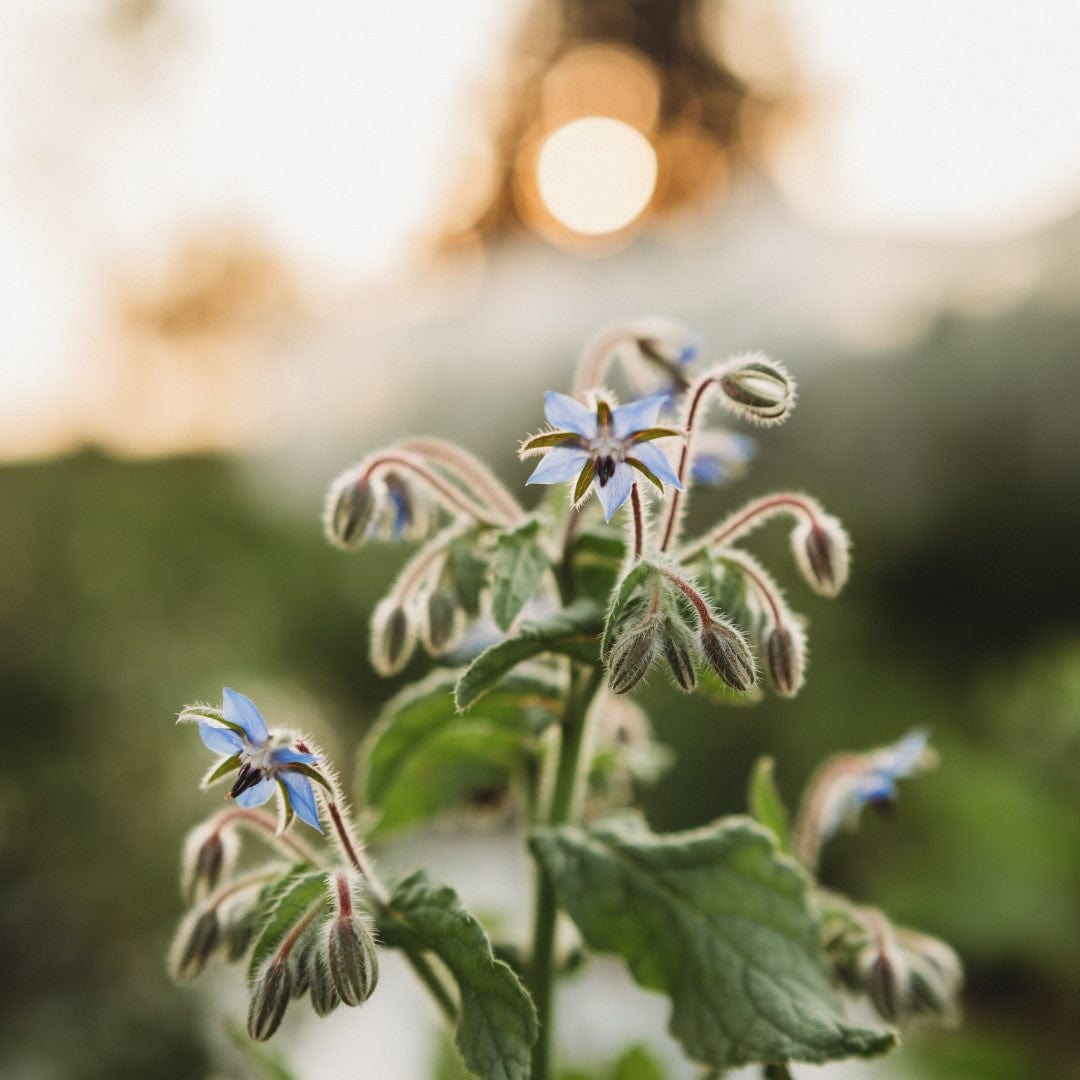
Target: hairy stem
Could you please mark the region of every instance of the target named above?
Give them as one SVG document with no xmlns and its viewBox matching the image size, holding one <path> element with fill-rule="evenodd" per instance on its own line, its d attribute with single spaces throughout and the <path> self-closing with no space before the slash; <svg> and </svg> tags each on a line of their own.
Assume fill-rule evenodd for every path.
<svg viewBox="0 0 1080 1080">
<path fill-rule="evenodd" d="M 533 1049 L 531 1080 L 549 1080 L 551 1064 L 553 1001 L 555 961 L 554 950 L 558 904 L 553 881 L 543 867 L 538 866 L 532 953 L 529 984 L 539 1019 L 539 1035 Z M 600 668 L 581 668 L 572 671 L 568 698 L 561 726 L 561 737 L 555 782 L 546 824 L 555 826 L 568 823 L 574 815 L 580 761 L 585 743 L 587 708 L 601 681 Z"/>
<path fill-rule="evenodd" d="M 276 821 L 268 815 L 256 810 L 235 807 L 221 813 L 214 820 L 215 832 L 219 832 L 228 825 L 236 823 L 250 826 L 254 829 L 260 830 L 271 844 L 300 858 L 314 866 L 319 866 L 320 860 L 313 850 L 301 841 L 285 833 L 278 835 Z"/>
<path fill-rule="evenodd" d="M 636 481 L 631 488 L 631 497 L 633 524 L 634 546 L 634 561 L 639 560 L 643 554 L 644 540 L 644 523 L 642 506 Z"/>
<path fill-rule="evenodd" d="M 430 468 L 422 460 L 407 453 L 390 450 L 378 453 L 367 462 L 362 472 L 355 482 L 360 483 L 374 474 L 377 470 L 388 467 L 394 467 L 410 472 L 426 486 L 440 503 L 450 512 L 464 514 L 482 525 L 502 527 L 510 523 L 505 516 L 478 502 Z"/>
<path fill-rule="evenodd" d="M 784 493 L 755 500 L 723 521 L 708 533 L 679 552 L 678 557 L 680 562 L 688 563 L 711 547 L 728 545 L 743 537 L 776 514 L 786 511 L 792 514 L 804 517 L 814 524 L 818 524 L 820 509 L 813 501 L 801 496 Z"/>
</svg>

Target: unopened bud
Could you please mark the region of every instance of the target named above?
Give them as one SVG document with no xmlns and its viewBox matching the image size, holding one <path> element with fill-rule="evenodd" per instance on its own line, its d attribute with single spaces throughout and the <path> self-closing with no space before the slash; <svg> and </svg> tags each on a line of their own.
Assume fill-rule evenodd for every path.
<svg viewBox="0 0 1080 1080">
<path fill-rule="evenodd" d="M 849 570 L 849 542 L 847 534 L 837 519 L 827 515 L 823 515 L 815 520 L 801 522 L 792 533 L 792 546 L 796 561 L 804 578 L 816 592 L 826 596 L 836 596 L 846 582 Z"/>
<path fill-rule="evenodd" d="M 183 920 L 174 939 L 169 958 L 169 972 L 178 983 L 193 980 L 204 968 L 220 941 L 220 926 L 215 908 L 205 910 L 195 909 Z"/>
<path fill-rule="evenodd" d="M 726 685 L 739 692 L 746 692 L 752 689 L 757 682 L 753 658 L 749 646 L 741 633 L 734 625 L 715 618 L 702 631 L 701 642 L 706 658 L 715 672 Z"/>
<path fill-rule="evenodd" d="M 425 636 L 427 646 L 433 654 L 438 655 L 446 651 L 454 643 L 460 624 L 458 617 L 459 608 L 453 595 L 442 589 L 436 589 L 429 595 L 426 609 Z"/>
<path fill-rule="evenodd" d="M 378 979 L 378 961 L 373 935 L 364 918 L 354 913 L 349 915 L 338 915 L 329 925 L 327 939 L 327 957 L 330 973 L 337 992 L 343 1003 L 356 1007 L 367 1000 L 375 989 Z"/>
<path fill-rule="evenodd" d="M 222 927 L 222 947 L 226 961 L 231 962 L 238 960 L 245 954 L 253 936 L 258 917 L 255 907 L 241 906 L 231 910 Z"/>
<path fill-rule="evenodd" d="M 794 382 L 783 367 L 759 354 L 753 354 L 730 363 L 720 377 L 720 386 L 732 411 L 763 424 L 775 424 L 785 420 L 794 405 L 795 389 Z"/>
<path fill-rule="evenodd" d="M 371 661 L 377 672 L 385 677 L 396 674 L 406 665 L 414 650 L 416 638 L 413 621 L 409 613 L 392 595 L 380 602 L 375 611 L 372 622 L 371 641 Z"/>
<path fill-rule="evenodd" d="M 223 828 L 215 821 L 209 821 L 191 831 L 185 841 L 182 858 L 181 877 L 181 888 L 183 897 L 189 904 L 206 896 L 231 869 L 235 863 L 239 845 L 238 840 L 233 830 L 227 827 Z"/>
<path fill-rule="evenodd" d="M 327 958 L 323 950 L 319 950 L 315 953 L 311 969 L 310 997 L 312 1008 L 319 1017 L 327 1015 L 339 1005 L 341 1000 L 331 974 Z"/>
<path fill-rule="evenodd" d="M 805 657 L 803 633 L 797 625 L 787 624 L 775 626 L 768 633 L 765 640 L 765 658 L 770 680 L 777 693 L 785 697 L 794 697 L 803 685 L 805 669 Z"/>
<path fill-rule="evenodd" d="M 358 549 L 368 536 L 369 530 L 379 505 L 379 500 L 371 482 L 368 478 L 357 479 L 353 469 L 336 480 L 330 491 L 324 523 L 327 536 L 336 546 L 349 550 Z"/>
<path fill-rule="evenodd" d="M 873 950 L 863 971 L 863 986 L 880 1016 L 887 1021 L 894 1024 L 898 1023 L 903 1013 L 903 999 L 905 993 L 903 971 L 898 968 L 897 958 L 891 955 L 885 948 Z"/>
<path fill-rule="evenodd" d="M 668 632 L 664 644 L 664 654 L 673 678 L 678 686 L 685 691 L 691 692 L 695 689 L 697 681 L 692 648 L 685 630 L 669 621 L 667 628 Z"/>
<path fill-rule="evenodd" d="M 247 1017 L 247 1031 L 251 1038 L 258 1041 L 265 1041 L 272 1036 L 280 1024 L 291 996 L 292 974 L 287 960 L 274 958 L 267 966 L 252 988 Z"/>
<path fill-rule="evenodd" d="M 657 641 L 657 621 L 651 618 L 644 624 L 634 629 L 625 631 L 615 642 L 610 651 L 607 661 L 608 687 L 613 694 L 626 693 L 639 683 L 649 669 L 655 656 Z"/>
</svg>

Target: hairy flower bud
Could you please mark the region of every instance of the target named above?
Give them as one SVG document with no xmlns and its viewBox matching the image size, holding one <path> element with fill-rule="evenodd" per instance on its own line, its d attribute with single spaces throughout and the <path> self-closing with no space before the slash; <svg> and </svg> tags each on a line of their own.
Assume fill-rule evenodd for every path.
<svg viewBox="0 0 1080 1080">
<path fill-rule="evenodd" d="M 755 665 L 749 646 L 741 633 L 733 624 L 714 618 L 710 623 L 702 628 L 701 644 L 707 661 L 723 682 L 736 691 L 746 692 L 752 689 L 756 683 Z"/>
<path fill-rule="evenodd" d="M 837 595 L 847 580 L 849 569 L 849 540 L 846 532 L 836 518 L 823 514 L 813 520 L 802 521 L 793 531 L 791 538 L 793 553 L 801 573 L 810 586 L 820 594 L 831 597 Z"/>
<path fill-rule="evenodd" d="M 374 937 L 364 917 L 354 913 L 349 915 L 340 915 L 330 922 L 327 935 L 327 958 L 330 973 L 339 996 L 346 1005 L 357 1006 L 367 1000 L 375 989 L 378 979 L 378 963 Z"/>
<path fill-rule="evenodd" d="M 227 915 L 223 918 L 222 935 L 222 947 L 226 961 L 231 962 L 238 960 L 245 954 L 253 936 L 258 917 L 254 906 L 243 904 L 241 905 L 232 905 Z"/>
<path fill-rule="evenodd" d="M 353 550 L 361 546 L 367 537 L 380 502 L 369 478 L 357 479 L 353 469 L 339 478 L 331 488 L 324 520 L 326 535 L 333 544 L 346 550 Z"/>
<path fill-rule="evenodd" d="M 372 621 L 371 640 L 371 660 L 373 666 L 380 675 L 389 676 L 397 673 L 404 668 L 414 651 L 416 640 L 415 627 L 411 615 L 397 599 L 391 596 L 386 598 L 376 607 Z"/>
<path fill-rule="evenodd" d="M 461 623 L 458 616 L 460 610 L 454 595 L 441 587 L 431 593 L 427 600 L 424 630 L 425 643 L 432 654 L 439 655 L 449 649 L 457 636 Z"/>
<path fill-rule="evenodd" d="M 272 1036 L 280 1024 L 290 999 L 292 986 L 292 974 L 287 960 L 276 958 L 270 961 L 252 988 L 247 1017 L 247 1030 L 250 1037 L 257 1041 L 265 1041 Z"/>
<path fill-rule="evenodd" d="M 220 942 L 220 926 L 216 910 L 212 908 L 201 909 L 195 908 L 182 922 L 173 941 L 169 956 L 169 971 L 175 981 L 184 982 L 194 979 L 203 969 Z"/>
<path fill-rule="evenodd" d="M 793 623 L 773 626 L 766 636 L 764 646 L 766 665 L 770 679 L 777 693 L 785 697 L 794 697 L 803 686 L 805 670 L 804 636 L 800 627 Z"/>
<path fill-rule="evenodd" d="M 626 693 L 639 683 L 649 669 L 656 654 L 658 631 L 658 621 L 652 617 L 643 624 L 623 632 L 616 640 L 610 651 L 607 662 L 608 686 L 611 692 L 617 694 Z"/>
<path fill-rule="evenodd" d="M 184 844 L 181 869 L 181 892 L 188 904 L 207 895 L 233 866 L 238 852 L 239 844 L 233 830 L 227 827 L 223 828 L 214 820 L 198 826 L 189 833 Z"/>
<path fill-rule="evenodd" d="M 310 997 L 312 1007 L 318 1017 L 325 1016 L 335 1009 L 341 1002 L 329 965 L 326 953 L 320 949 L 314 955 L 311 968 Z"/>
<path fill-rule="evenodd" d="M 729 362 L 720 377 L 720 387 L 731 410 L 751 420 L 768 425 L 780 423 L 787 417 L 794 405 L 795 384 L 783 366 L 759 354 L 751 354 Z"/>
<path fill-rule="evenodd" d="M 694 663 L 693 638 L 690 632 L 682 625 L 672 620 L 668 620 L 665 628 L 664 655 L 674 680 L 683 691 L 691 692 L 696 688 L 697 678 Z"/>
</svg>

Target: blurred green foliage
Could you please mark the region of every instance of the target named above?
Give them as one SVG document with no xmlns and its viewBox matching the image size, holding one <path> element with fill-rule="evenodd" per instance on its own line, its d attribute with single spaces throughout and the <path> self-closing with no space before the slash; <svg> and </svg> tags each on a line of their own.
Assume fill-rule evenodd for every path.
<svg viewBox="0 0 1080 1080">
<path fill-rule="evenodd" d="M 1080 319 L 1031 312 L 960 326 L 946 319 L 909 355 L 805 367 L 796 417 L 782 430 L 761 436 L 761 459 L 737 487 L 695 498 L 691 513 L 702 522 L 773 486 L 814 491 L 855 538 L 852 583 L 837 603 L 823 603 L 798 585 L 780 525 L 752 540 L 812 623 L 814 651 L 806 688 L 797 699 L 723 710 L 699 696 L 678 699 L 658 680 L 640 696 L 677 765 L 643 801 L 654 829 L 687 827 L 744 807 L 747 777 L 760 754 L 775 756 L 777 784 L 790 805 L 821 758 L 837 750 L 876 747 L 916 725 L 930 727 L 943 761 L 939 771 L 905 786 L 890 821 L 866 814 L 859 834 L 839 837 L 826 852 L 822 879 L 956 945 L 967 966 L 966 1021 L 960 1034 L 913 1039 L 912 1068 L 928 1077 L 1067 1075 L 1080 1070 L 1074 1003 L 1080 994 L 1080 613 L 1080 431 L 1071 404 L 1080 399 L 1080 367 L 1060 359 L 1080 334 Z M 347 559 L 324 543 L 318 525 L 322 489 L 294 492 L 278 506 L 252 480 L 252 466 L 208 458 L 128 464 L 89 454 L 0 470 L 0 548 L 6 570 L 0 594 L 0 697 L 7 726 L 0 775 L 0 1074 L 82 1077 L 195 1077 L 211 1071 L 196 996 L 168 985 L 162 959 L 180 904 L 174 886 L 180 837 L 209 807 L 193 783 L 207 763 L 201 745 L 170 722 L 181 706 L 197 697 L 213 701 L 226 683 L 289 706 L 342 764 L 398 683 L 377 681 L 367 660 L 366 616 L 402 557 L 387 547 Z M 514 439 L 534 426 L 539 411 L 519 402 L 508 413 L 494 463 L 515 484 Z"/>
</svg>

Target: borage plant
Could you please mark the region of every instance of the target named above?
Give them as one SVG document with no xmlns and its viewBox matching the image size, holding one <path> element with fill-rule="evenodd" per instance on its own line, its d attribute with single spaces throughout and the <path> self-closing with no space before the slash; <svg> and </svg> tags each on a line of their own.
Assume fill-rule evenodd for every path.
<svg viewBox="0 0 1080 1080">
<path fill-rule="evenodd" d="M 959 963 L 949 947 L 819 886 L 815 875 L 821 845 L 865 806 L 892 800 L 897 781 L 933 763 L 924 732 L 912 732 L 890 748 L 832 758 L 812 778 L 792 826 L 765 759 L 750 778 L 750 816 L 730 816 L 686 833 L 658 835 L 628 806 L 635 787 L 662 772 L 664 760 L 643 710 L 624 696 L 655 669 L 666 669 L 676 688 L 723 697 L 759 695 L 758 662 L 775 694 L 793 697 L 805 680 L 805 632 L 773 577 L 741 542 L 775 516 L 789 518 L 795 567 L 813 592 L 835 597 L 848 575 L 848 540 L 839 522 L 809 496 L 783 492 L 752 500 L 692 540 L 681 537 L 688 492 L 744 468 L 751 448 L 746 437 L 703 427 L 710 404 L 766 427 L 786 420 L 794 404 L 794 383 L 781 365 L 757 354 L 700 366 L 694 339 L 679 326 L 653 320 L 605 332 L 584 352 L 571 397 L 551 391 L 544 402 L 548 427 L 521 443 L 519 456 L 539 459 L 526 483 L 570 487 L 528 513 L 484 465 L 460 448 L 437 439 L 407 439 L 375 453 L 340 476 L 330 488 L 325 523 L 330 540 L 351 551 L 372 540 L 423 540 L 373 614 L 370 658 L 383 676 L 401 672 L 420 646 L 441 665 L 392 699 L 362 746 L 361 789 L 367 833 L 409 827 L 486 794 L 513 798 L 537 872 L 532 942 L 493 942 L 451 889 L 420 870 L 387 883 L 377 873 L 332 768 L 304 735 L 267 727 L 252 701 L 226 689 L 221 707 L 191 706 L 182 713 L 217 757 L 205 782 L 232 781 L 229 806 L 192 832 L 185 849 L 182 886 L 190 908 L 174 943 L 170 967 L 178 980 L 196 976 L 212 955 L 248 962 L 248 1033 L 257 1040 L 272 1036 L 291 1001 L 307 995 L 316 1014 L 363 1003 L 376 989 L 379 949 L 400 949 L 447 1017 L 466 1070 L 483 1078 L 551 1077 L 553 993 L 564 959 L 556 954 L 556 921 L 565 911 L 588 949 L 620 955 L 639 984 L 670 997 L 670 1029 L 690 1059 L 715 1071 L 760 1062 L 768 1076 L 786 1076 L 788 1063 L 880 1054 L 896 1044 L 896 1027 L 913 1019 L 951 1020 L 960 981 Z M 634 399 L 623 406 L 604 388 L 617 359 Z M 262 840 L 267 861 L 236 861 L 242 832 Z M 882 1022 L 851 1019 L 857 997 L 869 1002 Z M 278 818 L 260 808 L 277 794 Z"/>
</svg>

